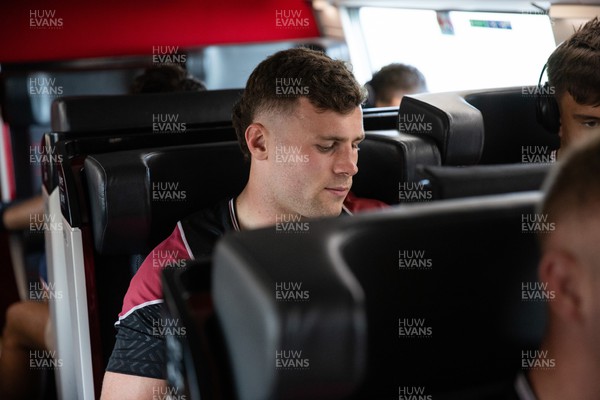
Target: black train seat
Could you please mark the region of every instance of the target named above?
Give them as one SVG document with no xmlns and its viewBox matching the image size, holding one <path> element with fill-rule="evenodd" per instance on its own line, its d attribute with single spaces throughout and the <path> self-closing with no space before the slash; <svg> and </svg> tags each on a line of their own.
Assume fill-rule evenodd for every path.
<svg viewBox="0 0 600 400">
<path fill-rule="evenodd" d="M 422 390 L 435 398 L 482 398 L 486 393 L 511 382 L 521 365 L 522 350 L 535 349 L 539 344 L 545 322 L 545 303 L 526 301 L 522 296 L 522 285 L 535 281 L 539 256 L 535 235 L 523 230 L 522 217 L 533 212 L 540 193 L 528 193 L 473 198 L 398 207 L 388 211 L 310 223 L 310 231 L 299 238 L 297 234 L 280 232 L 273 228 L 228 235 L 217 246 L 214 257 L 212 289 L 216 312 L 226 345 L 238 399 L 396 399 L 400 390 Z M 288 368 L 282 368 L 278 360 L 284 360 Z"/>
</svg>

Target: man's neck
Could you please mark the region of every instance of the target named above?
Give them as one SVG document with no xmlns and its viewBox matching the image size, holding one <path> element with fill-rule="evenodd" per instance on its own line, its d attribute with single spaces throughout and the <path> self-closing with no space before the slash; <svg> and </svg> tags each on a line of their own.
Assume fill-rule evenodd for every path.
<svg viewBox="0 0 600 400">
<path fill-rule="evenodd" d="M 528 375 L 538 400 L 558 400 L 568 399 L 589 400 L 600 399 L 600 383 L 598 377 L 600 372 L 592 360 L 598 356 L 593 355 L 593 349 L 587 348 L 582 340 L 567 340 L 563 336 L 561 343 L 545 342 L 542 348 L 548 349 L 548 358 L 554 361 L 554 367 L 546 369 L 532 369 Z"/>
<path fill-rule="evenodd" d="M 272 202 L 265 198 L 263 194 L 249 183 L 235 200 L 238 222 L 242 230 L 255 229 L 275 225 L 276 221 L 276 210 L 273 209 Z"/>
</svg>

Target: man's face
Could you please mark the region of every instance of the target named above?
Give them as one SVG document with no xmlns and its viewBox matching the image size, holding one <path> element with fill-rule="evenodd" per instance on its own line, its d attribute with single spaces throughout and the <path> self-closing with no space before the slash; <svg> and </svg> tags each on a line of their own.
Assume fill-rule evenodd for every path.
<svg viewBox="0 0 600 400">
<path fill-rule="evenodd" d="M 578 220 L 573 223 L 570 230 L 570 235 L 572 239 L 572 248 L 577 260 L 583 265 L 582 274 L 581 305 L 585 319 L 583 327 L 585 332 L 581 339 L 588 344 L 589 348 L 595 355 L 596 368 L 600 368 L 600 344 L 598 340 L 600 332 L 600 249 L 597 245 L 600 234 L 600 219 L 598 216 L 598 210 L 597 206 L 591 209 L 588 215 L 580 215 Z"/>
<path fill-rule="evenodd" d="M 551 309 L 555 307 L 559 311 L 569 301 L 577 310 L 577 320 L 575 325 L 570 325 L 570 327 L 577 330 L 577 340 L 585 344 L 589 350 L 591 354 L 595 355 L 594 361 L 600 369 L 600 343 L 597 339 L 600 335 L 600 248 L 597 244 L 600 237 L 600 217 L 598 205 L 594 207 L 578 210 L 562 217 L 556 221 L 556 230 L 548 235 L 545 252 L 561 252 L 573 262 L 566 268 L 555 268 L 555 273 L 562 288 L 561 293 L 557 298 L 558 303 L 550 305 Z M 573 324 L 574 320 L 558 317 L 561 324 Z M 557 310 L 557 315 L 564 315 Z"/>
<path fill-rule="evenodd" d="M 306 98 L 301 97 L 291 114 L 263 118 L 263 124 L 268 132 L 266 140 L 268 154 L 267 183 L 270 193 L 267 199 L 275 203 L 270 206 L 278 213 L 298 214 L 308 218 L 336 216 L 341 213 L 343 202 L 352 184 L 352 177 L 357 173 L 358 145 L 364 138 L 361 107 L 357 107 L 350 114 L 344 115 L 332 111 L 318 112 Z"/>
<path fill-rule="evenodd" d="M 600 107 L 596 107 L 578 104 L 568 92 L 561 95 L 558 99 L 561 123 L 559 134 L 561 138 L 561 153 L 565 149 L 569 147 L 571 143 L 574 143 L 583 138 L 593 135 L 600 135 Z"/>
</svg>

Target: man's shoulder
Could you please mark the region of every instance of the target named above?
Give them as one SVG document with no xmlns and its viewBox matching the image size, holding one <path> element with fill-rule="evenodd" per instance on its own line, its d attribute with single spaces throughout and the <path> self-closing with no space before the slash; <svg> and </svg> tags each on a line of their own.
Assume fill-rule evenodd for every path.
<svg viewBox="0 0 600 400">
<path fill-rule="evenodd" d="M 222 200 L 211 207 L 200 210 L 182 219 L 180 223 L 184 239 L 187 243 L 192 254 L 196 258 L 210 255 L 217 240 L 227 232 L 233 230 L 232 216 L 233 210 L 230 210 L 231 204 L 231 200 Z"/>
</svg>

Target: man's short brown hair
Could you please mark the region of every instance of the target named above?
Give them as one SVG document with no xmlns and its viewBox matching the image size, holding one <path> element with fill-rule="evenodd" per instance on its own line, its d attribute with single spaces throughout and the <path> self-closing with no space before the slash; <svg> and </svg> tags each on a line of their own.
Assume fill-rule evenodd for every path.
<svg viewBox="0 0 600 400">
<path fill-rule="evenodd" d="M 600 105 L 600 20 L 596 16 L 580 28 L 567 40 L 557 47 L 548 59 L 547 66 L 548 81 L 555 91 L 556 97 L 568 92 L 578 104 L 596 106 Z"/>
<path fill-rule="evenodd" d="M 426 81 L 424 75 L 415 67 L 408 65 L 397 63 L 393 63 L 383 67 L 379 71 L 374 74 L 370 84 L 373 89 L 375 96 L 375 102 L 379 101 L 384 103 L 388 103 L 392 101 L 397 92 L 407 92 L 414 93 L 427 91 Z"/>
<path fill-rule="evenodd" d="M 333 60 L 323 53 L 305 48 L 296 48 L 278 52 L 268 57 L 257 66 L 248 79 L 244 93 L 233 109 L 232 120 L 240 146 L 245 158 L 249 160 L 250 154 L 245 139 L 245 132 L 248 126 L 253 122 L 256 115 L 261 112 L 273 112 L 287 114 L 291 114 L 298 102 L 299 97 L 305 97 L 318 111 L 332 111 L 342 114 L 348 114 L 363 103 L 366 97 L 365 91 L 357 82 L 349 68 L 343 61 Z"/>
</svg>

